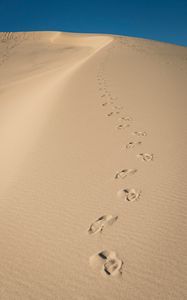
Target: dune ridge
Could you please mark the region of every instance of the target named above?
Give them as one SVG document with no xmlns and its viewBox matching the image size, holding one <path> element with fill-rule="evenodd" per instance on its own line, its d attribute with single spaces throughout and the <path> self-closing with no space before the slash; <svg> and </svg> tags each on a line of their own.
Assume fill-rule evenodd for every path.
<svg viewBox="0 0 187 300">
<path fill-rule="evenodd" d="M 135 38 L 107 35 L 72 34 L 57 32 L 33 32 L 28 33 L 0 33 L 0 70 L 1 122 L 0 131 L 1 145 L 0 156 L 1 170 L 0 193 L 1 232 L 0 263 L 0 299 L 70 299 L 74 300 L 155 299 L 168 300 L 185 299 L 187 293 L 186 280 L 187 276 L 186 255 L 186 199 L 187 191 L 185 179 L 186 169 L 186 107 L 187 49 L 183 47 Z"/>
</svg>

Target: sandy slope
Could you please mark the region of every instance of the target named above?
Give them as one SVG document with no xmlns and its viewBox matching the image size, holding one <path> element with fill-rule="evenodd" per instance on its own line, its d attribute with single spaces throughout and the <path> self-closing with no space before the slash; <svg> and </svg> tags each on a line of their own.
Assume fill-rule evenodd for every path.
<svg viewBox="0 0 187 300">
<path fill-rule="evenodd" d="M 163 300 L 186 299 L 187 290 L 186 285 L 187 270 L 186 251 L 186 199 L 187 191 L 185 179 L 187 170 L 186 155 L 187 48 L 140 39 L 99 35 L 83 35 L 47 32 L 39 33 L 0 33 L 0 139 L 1 143 L 0 156 L 0 243 L 0 299 L 7 300 L 28 299 L 97 300 L 136 299 Z M 97 253 L 105 249 L 106 259 L 99 257 Z M 145 136 L 137 136 L 144 132 Z"/>
</svg>

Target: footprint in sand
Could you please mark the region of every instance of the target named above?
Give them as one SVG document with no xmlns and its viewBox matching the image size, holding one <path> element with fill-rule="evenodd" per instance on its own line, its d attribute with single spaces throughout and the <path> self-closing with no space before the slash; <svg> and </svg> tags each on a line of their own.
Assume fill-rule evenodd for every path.
<svg viewBox="0 0 187 300">
<path fill-rule="evenodd" d="M 100 271 L 101 273 L 104 277 L 120 275 L 122 274 L 122 270 L 123 262 L 117 255 L 114 251 L 113 251 L 104 250 L 100 252 L 91 256 L 89 260 L 91 267 L 97 271 Z"/>
<path fill-rule="evenodd" d="M 121 106 L 114 106 L 114 108 L 118 110 L 122 110 L 124 108 Z"/>
<path fill-rule="evenodd" d="M 111 104 L 113 103 L 111 102 L 105 102 L 101 104 L 103 105 L 101 106 L 105 106 Z M 113 115 L 113 112 L 112 113 Z M 109 114 L 110 114 L 110 113 L 109 112 Z"/>
<path fill-rule="evenodd" d="M 153 161 L 153 154 L 145 153 L 141 153 L 137 155 L 136 154 L 137 158 L 138 158 L 145 162 L 148 162 Z"/>
<path fill-rule="evenodd" d="M 120 178 L 123 179 L 128 176 L 131 175 L 133 175 L 139 170 L 135 169 L 124 169 L 120 171 L 121 172 L 116 173 L 115 177 L 113 178 L 118 179 Z"/>
<path fill-rule="evenodd" d="M 118 216 L 113 217 L 112 215 L 105 215 L 103 216 L 102 216 L 96 220 L 96 221 L 91 224 L 88 230 L 88 233 L 91 234 L 95 234 L 99 232 L 102 232 L 105 226 L 109 225 L 113 225 L 114 222 L 115 224 L 116 220 L 117 222 Z"/>
<path fill-rule="evenodd" d="M 141 137 L 146 136 L 147 136 L 147 132 L 143 131 L 136 131 L 132 133 L 134 134 L 132 135 L 140 136 L 138 137 L 143 136 Z"/>
<path fill-rule="evenodd" d="M 136 142 L 130 142 L 126 145 L 126 149 L 131 149 L 137 146 L 142 144 L 142 142 L 140 141 Z"/>
<path fill-rule="evenodd" d="M 117 196 L 120 198 L 125 200 L 126 201 L 132 202 L 137 200 L 139 199 L 141 194 L 141 190 L 137 190 L 133 188 L 129 189 L 130 188 L 125 188 L 127 189 L 122 189 L 117 192 Z"/>
<path fill-rule="evenodd" d="M 112 116 L 114 113 L 115 112 L 111 112 L 107 114 L 108 117 Z"/>
<path fill-rule="evenodd" d="M 118 122 L 119 120 L 120 122 L 123 121 L 132 121 L 133 119 L 132 118 L 127 116 L 128 117 L 123 117 L 119 118 Z"/>
<path fill-rule="evenodd" d="M 117 127 L 117 129 L 121 130 L 119 129 L 124 129 L 130 127 L 130 124 L 119 124 Z"/>
</svg>

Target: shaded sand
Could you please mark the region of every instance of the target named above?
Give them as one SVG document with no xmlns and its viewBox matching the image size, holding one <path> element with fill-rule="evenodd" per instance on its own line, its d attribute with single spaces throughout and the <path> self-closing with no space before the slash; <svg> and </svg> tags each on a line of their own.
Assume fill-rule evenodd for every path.
<svg viewBox="0 0 187 300">
<path fill-rule="evenodd" d="M 5 300 L 102 300 L 159 300 L 185 300 L 187 293 L 186 227 L 187 189 L 186 181 L 187 165 L 186 155 L 187 77 L 187 48 L 141 39 L 102 35 L 84 35 L 53 32 L 35 33 L 0 33 L 0 167 L 0 299 Z"/>
</svg>

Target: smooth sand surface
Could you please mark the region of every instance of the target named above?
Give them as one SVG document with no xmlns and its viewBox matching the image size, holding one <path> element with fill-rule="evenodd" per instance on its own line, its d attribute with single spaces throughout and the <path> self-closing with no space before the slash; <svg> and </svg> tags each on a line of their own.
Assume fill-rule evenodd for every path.
<svg viewBox="0 0 187 300">
<path fill-rule="evenodd" d="M 0 236 L 0 299 L 5 300 L 136 300 L 184 300 L 187 296 L 187 242 L 186 231 L 187 185 L 186 181 L 187 167 L 186 121 L 187 117 L 187 48 L 135 38 L 104 35 L 84 35 L 53 32 L 33 33 L 0 33 Z"/>
</svg>

